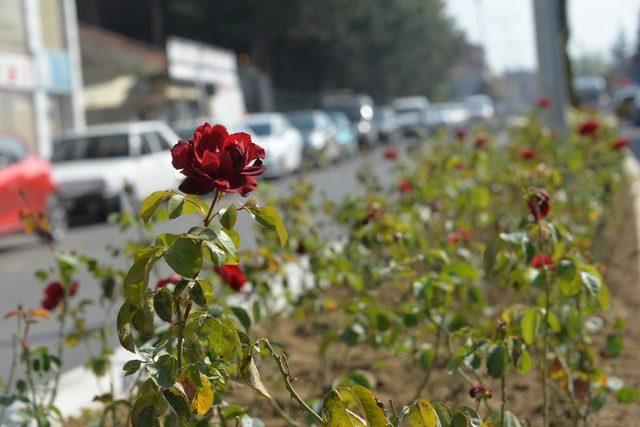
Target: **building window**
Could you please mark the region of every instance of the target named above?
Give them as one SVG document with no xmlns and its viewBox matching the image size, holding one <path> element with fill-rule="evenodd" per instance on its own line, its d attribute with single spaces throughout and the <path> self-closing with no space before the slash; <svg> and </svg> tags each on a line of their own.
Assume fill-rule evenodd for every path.
<svg viewBox="0 0 640 427">
<path fill-rule="evenodd" d="M 22 140 L 32 150 L 37 151 L 33 105 L 32 98 L 29 94 L 25 93 L 4 91 L 0 90 L 0 133 L 10 134 L 15 136 Z"/>
<path fill-rule="evenodd" d="M 26 53 L 28 48 L 24 15 L 23 0 L 0 0 L 0 51 L 9 52 L 15 52 Z"/>
<path fill-rule="evenodd" d="M 62 9 L 61 0 L 39 0 L 39 11 L 42 35 L 42 41 L 44 48 L 57 51 L 65 50 L 65 42 L 64 23 Z"/>
</svg>

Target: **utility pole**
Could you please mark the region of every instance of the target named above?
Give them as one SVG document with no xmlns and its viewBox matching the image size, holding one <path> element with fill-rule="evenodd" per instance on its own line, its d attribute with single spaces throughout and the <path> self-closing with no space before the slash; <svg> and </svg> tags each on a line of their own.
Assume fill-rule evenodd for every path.
<svg viewBox="0 0 640 427">
<path fill-rule="evenodd" d="M 535 20 L 538 67 L 538 75 L 540 95 L 548 97 L 551 102 L 550 108 L 545 111 L 545 120 L 548 126 L 563 135 L 567 133 L 565 118 L 565 109 L 568 97 L 568 90 L 566 82 L 566 67 L 563 49 L 562 29 L 560 23 L 560 0 L 533 0 Z"/>
</svg>

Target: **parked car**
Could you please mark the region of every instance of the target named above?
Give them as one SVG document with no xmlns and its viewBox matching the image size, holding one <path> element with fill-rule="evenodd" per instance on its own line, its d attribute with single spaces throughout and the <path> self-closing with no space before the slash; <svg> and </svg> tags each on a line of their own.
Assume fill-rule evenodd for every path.
<svg viewBox="0 0 640 427">
<path fill-rule="evenodd" d="M 322 108 L 328 112 L 340 112 L 346 115 L 358 137 L 358 143 L 361 148 L 376 145 L 378 142 L 378 129 L 373 121 L 374 109 L 374 103 L 370 96 L 363 94 L 335 94 L 331 95 L 325 95 L 322 100 Z"/>
<path fill-rule="evenodd" d="M 23 229 L 22 212 L 33 214 L 46 214 L 49 224 L 48 233 L 42 233 L 42 237 L 51 238 L 55 240 L 62 238 L 67 228 L 67 216 L 64 208 L 60 202 L 57 192 L 58 188 L 52 177 L 51 166 L 47 161 L 36 156 L 28 150 L 25 144 L 16 136 L 0 132 L 0 235 L 4 235 L 19 232 Z"/>
<path fill-rule="evenodd" d="M 468 114 L 468 118 L 472 121 L 484 121 L 493 118 L 495 113 L 493 101 L 490 96 L 481 94 L 479 95 L 473 95 L 465 98 L 464 103 Z"/>
<path fill-rule="evenodd" d="M 265 175 L 267 177 L 278 177 L 298 170 L 302 167 L 303 161 L 303 154 L 304 144 L 302 136 L 299 131 L 292 126 L 284 115 L 280 113 L 260 113 L 247 116 L 243 124 L 251 135 L 255 143 L 259 145 L 265 149 L 266 157 L 264 163 L 267 169 Z"/>
<path fill-rule="evenodd" d="M 102 217 L 111 212 L 125 208 L 127 200 L 123 197 L 125 185 L 131 186 L 132 196 L 135 200 L 141 200 L 154 191 L 175 188 L 183 177 L 171 165 L 170 148 L 180 139 L 164 122 L 155 121 L 145 122 L 118 123 L 90 126 L 84 131 L 68 133 L 54 141 L 52 159 L 54 176 L 60 187 L 60 193 L 69 211 L 74 214 L 85 214 Z"/>
<path fill-rule="evenodd" d="M 415 136 L 419 133 L 421 128 L 425 128 L 427 124 L 427 119 L 429 104 L 429 102 L 427 98 L 423 96 L 409 96 L 395 99 L 392 104 L 394 110 L 396 114 L 398 125 L 406 136 Z"/>
<path fill-rule="evenodd" d="M 377 107 L 374 113 L 374 121 L 378 129 L 380 142 L 385 143 L 396 143 L 400 141 L 402 131 L 399 126 L 396 114 L 392 108 L 387 106 Z"/>
<path fill-rule="evenodd" d="M 336 126 L 336 136 L 337 140 L 340 145 L 343 156 L 350 157 L 356 154 L 358 150 L 358 143 L 357 134 L 351 126 L 347 117 L 344 113 L 338 112 L 327 112 L 330 118 Z"/>
<path fill-rule="evenodd" d="M 598 108 L 603 108 L 609 104 L 610 100 L 607 90 L 607 82 L 602 76 L 596 75 L 583 75 L 581 76 L 577 76 L 573 81 L 573 87 L 578 100 L 579 104 L 583 106 Z"/>
<path fill-rule="evenodd" d="M 318 161 L 323 159 L 331 161 L 337 160 L 341 153 L 341 148 L 337 139 L 337 129 L 327 113 L 320 110 L 307 110 L 288 113 L 287 118 L 292 125 L 301 133 L 304 143 L 304 153 L 307 158 Z"/>
<path fill-rule="evenodd" d="M 431 104 L 429 110 L 427 123 L 428 123 L 429 128 L 434 129 L 443 126 L 465 126 L 468 120 L 468 113 L 463 103 L 450 102 L 448 103 L 443 103 Z"/>
<path fill-rule="evenodd" d="M 191 138 L 196 128 L 206 122 L 214 124 L 219 122 L 206 117 L 202 117 L 196 119 L 182 120 L 178 122 L 171 123 L 170 127 L 181 139 L 186 140 Z M 233 131 L 232 129 L 229 129 L 229 133 Z"/>
</svg>

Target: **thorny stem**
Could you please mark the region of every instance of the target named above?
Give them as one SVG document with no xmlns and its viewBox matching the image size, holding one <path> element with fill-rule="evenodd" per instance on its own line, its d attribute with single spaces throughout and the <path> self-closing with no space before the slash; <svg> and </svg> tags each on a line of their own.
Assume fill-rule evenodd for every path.
<svg viewBox="0 0 640 427">
<path fill-rule="evenodd" d="M 64 296 L 62 303 L 62 311 L 60 315 L 60 325 L 57 338 L 57 354 L 56 356 L 60 362 L 63 360 L 64 346 L 65 342 L 65 333 L 68 310 L 68 301 L 67 299 L 68 295 L 66 290 Z M 49 401 L 49 405 L 53 405 L 58 391 L 59 385 L 62 369 L 59 367 L 55 373 L 53 385 L 51 391 L 51 395 Z"/>
<path fill-rule="evenodd" d="M 186 303 L 185 311 L 183 316 L 181 316 L 179 305 L 177 310 L 178 316 L 178 326 L 179 328 L 178 333 L 177 352 L 177 356 L 178 372 L 182 372 L 183 338 L 184 340 L 184 329 L 189 316 L 190 311 L 192 306 L 192 302 L 189 298 Z"/>
<path fill-rule="evenodd" d="M 263 338 L 258 341 L 263 343 L 271 355 L 275 362 L 285 383 L 285 385 L 291 396 L 305 412 L 306 412 L 317 422 L 322 425 L 323 421 L 322 417 L 315 412 L 298 394 L 291 383 L 291 376 L 286 365 L 286 356 L 283 354 L 278 355 L 268 340 Z"/>
<path fill-rule="evenodd" d="M 275 400 L 276 399 L 268 399 L 272 407 L 281 418 L 282 418 L 286 421 L 288 425 L 296 427 L 301 425 L 291 417 Z"/>
<path fill-rule="evenodd" d="M 29 332 L 29 323 L 26 319 L 26 315 L 22 307 L 19 307 L 20 316 L 24 321 L 24 327 L 21 339 L 23 347 L 27 357 L 26 363 L 24 363 L 25 369 L 25 374 L 31 396 L 31 404 L 34 416 L 38 427 L 42 427 L 42 425 L 39 414 L 39 410 L 37 402 L 35 386 L 32 373 L 32 366 L 30 352 L 27 346 L 27 340 Z"/>
</svg>

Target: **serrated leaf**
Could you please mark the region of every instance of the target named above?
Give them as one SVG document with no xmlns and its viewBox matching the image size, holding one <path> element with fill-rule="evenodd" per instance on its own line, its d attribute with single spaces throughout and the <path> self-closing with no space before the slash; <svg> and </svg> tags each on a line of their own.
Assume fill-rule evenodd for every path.
<svg viewBox="0 0 640 427">
<path fill-rule="evenodd" d="M 241 307 L 232 306 L 231 309 L 236 318 L 237 318 L 243 327 L 248 332 L 251 326 L 251 319 L 249 315 L 246 310 Z"/>
<path fill-rule="evenodd" d="M 346 409 L 339 394 L 336 390 L 333 390 L 327 394 L 324 399 L 322 411 L 324 421 L 323 426 L 328 427 L 365 427 L 366 423 L 355 414 Z"/>
<path fill-rule="evenodd" d="M 288 238 L 288 233 L 279 213 L 275 208 L 267 206 L 259 207 L 250 208 L 250 211 L 258 224 L 267 229 L 275 231 L 279 239 L 281 246 L 285 245 Z"/>
<path fill-rule="evenodd" d="M 185 203 L 185 196 L 181 194 L 174 194 L 169 198 L 167 206 L 167 212 L 170 219 L 174 219 L 178 217 L 182 214 Z"/>
<path fill-rule="evenodd" d="M 177 273 L 184 277 L 194 278 L 200 272 L 202 265 L 202 254 L 199 245 L 191 239 L 182 237 L 176 240 L 170 248 L 165 252 L 164 257 L 168 265 Z"/>
<path fill-rule="evenodd" d="M 135 359 L 134 360 L 130 360 L 125 363 L 122 369 L 125 373 L 125 377 L 131 375 L 135 373 L 140 369 L 142 361 Z"/>
<path fill-rule="evenodd" d="M 204 327 L 203 328 L 208 335 L 211 348 L 218 356 L 222 357 L 235 355 L 240 350 L 240 343 L 237 332 L 224 323 L 219 319 L 207 319 Z"/>
<path fill-rule="evenodd" d="M 180 426 L 187 427 L 189 423 L 190 417 L 190 411 L 188 403 L 185 398 L 184 395 L 177 390 L 173 386 L 172 388 L 163 390 L 162 393 L 164 397 L 171 407 L 175 413 Z"/>
<path fill-rule="evenodd" d="M 194 398 L 192 402 L 192 408 L 198 415 L 203 416 L 208 413 L 211 408 L 213 404 L 214 398 L 214 392 L 212 388 L 210 380 L 206 377 L 200 374 L 199 379 L 200 385 L 196 387 L 196 393 Z"/>
<path fill-rule="evenodd" d="M 207 305 L 205 296 L 202 288 L 199 282 L 195 282 L 189 289 L 189 297 L 197 304 L 203 307 Z"/>
<path fill-rule="evenodd" d="M 422 399 L 411 406 L 407 418 L 408 425 L 411 427 L 438 427 L 440 423 L 439 422 L 438 416 L 434 408 L 429 401 Z"/>
<path fill-rule="evenodd" d="M 129 303 L 124 303 L 120 308 L 117 317 L 117 326 L 118 338 L 122 347 L 131 352 L 135 354 L 135 347 L 132 333 L 131 316 L 131 307 Z"/>
<path fill-rule="evenodd" d="M 140 209 L 140 215 L 145 223 L 148 222 L 149 219 L 157 209 L 162 202 L 170 197 L 175 193 L 169 190 L 164 191 L 157 191 L 150 194 L 142 203 Z"/>
<path fill-rule="evenodd" d="M 233 229 L 236 223 L 237 219 L 237 210 L 235 205 L 232 204 L 224 209 L 224 211 L 220 217 L 220 222 L 223 227 L 227 229 Z"/>
<path fill-rule="evenodd" d="M 163 320 L 170 323 L 173 319 L 174 306 L 173 303 L 173 296 L 171 292 L 166 288 L 162 288 L 155 293 L 153 303 L 156 314 Z"/>
<path fill-rule="evenodd" d="M 379 426 L 384 427 L 386 424 L 386 417 L 384 413 L 383 406 L 372 391 L 360 385 L 354 385 L 351 389 L 361 403 L 368 426 L 373 427 Z"/>
<path fill-rule="evenodd" d="M 170 387 L 175 383 L 178 369 L 177 360 L 172 356 L 167 354 L 163 354 L 153 363 L 146 366 L 152 371 L 152 375 L 159 387 L 166 388 Z"/>
</svg>

